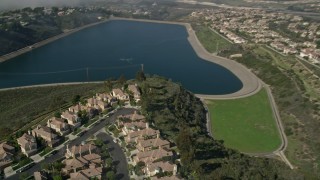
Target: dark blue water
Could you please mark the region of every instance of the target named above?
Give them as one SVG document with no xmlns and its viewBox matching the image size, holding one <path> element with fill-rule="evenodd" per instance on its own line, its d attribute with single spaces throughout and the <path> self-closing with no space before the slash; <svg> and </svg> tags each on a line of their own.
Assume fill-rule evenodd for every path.
<svg viewBox="0 0 320 180">
<path fill-rule="evenodd" d="M 144 71 L 149 74 L 156 74 L 170 78 L 174 81 L 179 82 L 185 87 L 195 93 L 208 94 L 225 94 L 234 92 L 242 88 L 242 84 L 240 80 L 228 70 L 216 64 L 205 61 L 198 57 L 189 43 L 187 39 L 188 34 L 184 26 L 167 24 L 126 21 L 111 21 L 78 32 L 8 61 L 4 62 L 0 64 L 0 88 L 4 88 L 40 84 L 67 82 L 92 81 L 105 80 L 111 77 L 117 78 L 123 74 L 127 79 L 134 78 L 137 71 L 141 68 L 140 64 L 144 64 Z"/>
</svg>

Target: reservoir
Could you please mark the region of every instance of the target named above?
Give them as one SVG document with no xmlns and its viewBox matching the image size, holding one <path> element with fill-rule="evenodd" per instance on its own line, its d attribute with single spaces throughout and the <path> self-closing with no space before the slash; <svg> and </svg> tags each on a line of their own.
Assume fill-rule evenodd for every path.
<svg viewBox="0 0 320 180">
<path fill-rule="evenodd" d="M 155 74 L 172 79 L 172 81 L 181 83 L 183 86 L 194 93 L 201 94 L 209 94 L 216 95 L 234 93 L 242 88 L 242 83 L 235 75 L 225 68 L 219 65 L 204 60 L 198 57 L 187 39 L 188 35 L 186 28 L 181 25 L 165 24 L 133 21 L 115 20 L 85 29 L 58 40 L 0 64 L 0 88 L 5 88 L 32 85 L 55 83 L 97 81 L 102 81 L 112 77 L 117 78 L 123 74 L 127 79 L 134 78 L 137 71 L 141 69 L 141 64 L 143 64 L 144 72 L 148 74 Z"/>
</svg>

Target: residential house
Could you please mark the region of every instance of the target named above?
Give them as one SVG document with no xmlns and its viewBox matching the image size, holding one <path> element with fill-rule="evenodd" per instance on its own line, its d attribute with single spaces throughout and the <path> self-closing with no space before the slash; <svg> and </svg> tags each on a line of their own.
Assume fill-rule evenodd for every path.
<svg viewBox="0 0 320 180">
<path fill-rule="evenodd" d="M 35 173 L 34 171 L 34 179 L 37 180 L 49 180 L 48 174 L 46 172 L 42 171 L 38 172 L 40 171 L 36 171 Z"/>
<path fill-rule="evenodd" d="M 159 138 L 157 138 L 155 139 L 138 140 L 137 141 L 137 149 L 142 152 L 145 151 L 149 151 L 153 149 L 161 149 L 159 148 L 165 149 L 169 149 L 170 147 L 170 142 L 166 140 L 163 140 Z"/>
<path fill-rule="evenodd" d="M 99 166 L 101 166 L 102 160 L 101 161 L 101 156 L 97 154 L 93 153 L 91 154 L 89 154 L 70 159 L 66 159 L 64 162 L 66 166 L 63 168 L 62 169 L 63 172 L 67 174 L 74 172 L 74 173 L 80 170 L 82 170 L 88 168 L 90 164 L 94 164 L 98 167 Z"/>
<path fill-rule="evenodd" d="M 21 137 L 17 139 L 17 141 L 21 148 L 22 153 L 25 154 L 27 157 L 31 157 L 29 156 L 34 155 L 37 151 L 37 145 L 35 137 L 31 135 L 31 132 L 29 132 L 29 134 L 24 133 L 22 137 L 21 135 Z"/>
<path fill-rule="evenodd" d="M 298 56 L 302 57 L 302 58 L 311 56 L 311 53 L 314 51 L 312 49 L 306 48 L 307 49 L 303 49 L 300 51 L 300 55 Z"/>
<path fill-rule="evenodd" d="M 108 105 L 109 104 L 103 101 L 104 100 L 99 100 L 94 97 L 90 98 L 87 100 L 87 107 L 91 107 L 100 110 L 98 111 L 102 111 L 106 109 Z"/>
<path fill-rule="evenodd" d="M 104 93 L 99 94 L 101 93 L 97 93 L 96 95 L 96 99 L 102 101 L 109 103 L 112 101 L 113 101 L 113 97 L 111 95 Z"/>
<path fill-rule="evenodd" d="M 132 92 L 135 100 L 137 102 L 141 100 L 141 95 L 140 91 L 137 86 L 138 85 L 128 85 L 128 90 Z"/>
<path fill-rule="evenodd" d="M 164 162 L 160 161 L 159 162 L 149 163 L 147 163 L 145 168 L 143 168 L 143 171 L 145 175 L 149 177 L 154 176 L 159 173 L 170 172 L 171 172 L 173 176 L 175 176 L 177 172 L 177 166 L 176 164 L 172 164 L 168 162 Z"/>
<path fill-rule="evenodd" d="M 75 114 L 77 114 L 79 111 L 83 110 L 83 107 L 79 104 L 72 106 L 68 108 L 69 111 Z"/>
<path fill-rule="evenodd" d="M 68 174 L 72 172 L 76 172 L 83 169 L 84 168 L 86 164 L 76 158 L 72 158 L 70 159 L 66 159 L 64 162 L 65 166 L 66 167 L 62 168 L 62 172 L 66 174 Z"/>
<path fill-rule="evenodd" d="M 102 167 L 96 167 L 93 165 L 89 165 L 91 166 L 87 169 L 85 169 L 75 173 L 71 173 L 70 176 L 70 180 L 87 180 L 96 179 L 100 180 L 101 179 L 102 171 Z"/>
<path fill-rule="evenodd" d="M 11 146 L 6 143 L 1 143 L 0 146 L 0 171 L 4 169 L 4 168 L 9 166 L 12 163 L 15 151 L 15 148 Z"/>
<path fill-rule="evenodd" d="M 277 50 L 283 51 L 285 47 L 285 45 L 279 42 L 273 42 L 269 45 L 272 47 L 276 49 Z"/>
<path fill-rule="evenodd" d="M 97 167 L 101 166 L 102 160 L 101 161 L 101 156 L 97 154 L 93 153 L 92 154 L 88 154 L 83 156 L 75 157 L 77 158 L 66 159 L 64 162 L 65 166 L 66 165 L 62 170 L 64 173 L 68 174 L 72 172 L 74 172 L 74 173 L 80 170 L 82 170 L 88 168 L 90 164 L 93 164 L 97 166 Z"/>
<path fill-rule="evenodd" d="M 46 126 L 43 126 L 39 125 L 34 129 L 32 131 L 32 135 L 35 137 L 40 137 L 45 140 L 48 146 L 53 147 L 58 144 L 60 140 L 58 135 L 54 133 L 54 131 L 50 128 Z"/>
<path fill-rule="evenodd" d="M 137 111 L 136 112 L 135 110 L 133 114 L 125 115 L 121 115 L 118 117 L 119 119 L 124 118 L 131 119 L 129 120 L 135 121 L 139 121 L 137 120 L 144 121 L 146 119 L 145 116 L 138 114 Z"/>
<path fill-rule="evenodd" d="M 296 49 L 288 47 L 286 47 L 283 49 L 283 53 L 288 54 L 296 54 L 298 51 Z"/>
<path fill-rule="evenodd" d="M 98 148 L 94 145 L 90 143 L 91 144 L 83 144 L 76 146 L 78 145 L 72 146 L 70 149 L 67 144 L 67 150 L 65 155 L 67 159 L 68 158 L 73 157 L 73 158 L 86 155 L 89 154 L 96 153 L 98 152 Z"/>
<path fill-rule="evenodd" d="M 70 132 L 70 128 L 68 124 L 66 123 L 64 119 L 53 117 L 51 118 L 47 121 L 47 126 L 51 128 L 61 135 L 63 136 L 64 135 L 68 134 Z"/>
<path fill-rule="evenodd" d="M 136 164 L 141 161 L 146 163 L 155 161 L 156 160 L 165 157 L 170 157 L 174 154 L 170 151 L 167 151 L 163 149 L 159 148 L 161 149 L 157 149 L 149 151 L 140 152 L 136 154 L 133 158 L 134 163 Z"/>
<path fill-rule="evenodd" d="M 129 132 L 126 138 L 125 136 L 125 140 L 128 144 L 128 142 L 137 142 L 138 139 L 147 139 L 158 138 L 160 134 L 159 130 L 155 130 L 151 128 L 147 128 L 139 131 L 135 131 L 130 133 Z"/>
<path fill-rule="evenodd" d="M 64 111 L 61 115 L 62 118 L 66 119 L 68 123 L 73 129 L 76 128 L 80 127 L 81 123 L 80 120 L 76 114 L 71 112 L 67 110 L 68 111 Z"/>
<path fill-rule="evenodd" d="M 123 123 L 123 126 L 122 131 L 124 135 L 128 135 L 127 134 L 135 131 L 139 131 L 144 129 L 149 128 L 149 127 L 148 123 L 146 123 L 142 121 L 132 121 L 134 122 Z M 119 126 L 119 123 L 118 124 Z"/>
<path fill-rule="evenodd" d="M 129 96 L 128 94 L 123 92 L 121 89 L 117 88 L 118 89 L 113 89 L 111 93 L 112 96 L 115 97 L 120 100 L 125 101 L 129 100 Z"/>
</svg>

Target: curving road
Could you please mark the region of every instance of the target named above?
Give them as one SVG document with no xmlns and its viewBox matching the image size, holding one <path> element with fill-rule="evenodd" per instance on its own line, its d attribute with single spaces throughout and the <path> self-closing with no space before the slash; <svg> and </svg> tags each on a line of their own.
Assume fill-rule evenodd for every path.
<svg viewBox="0 0 320 180">
<path fill-rule="evenodd" d="M 204 103 L 204 99 L 233 99 L 242 98 L 254 95 L 258 92 L 263 88 L 265 88 L 267 92 L 269 101 L 270 102 L 274 118 L 275 118 L 278 129 L 281 139 L 281 144 L 279 148 L 273 152 L 267 153 L 253 153 L 248 155 L 257 156 L 272 157 L 276 155 L 280 157 L 292 170 L 294 167 L 288 160 L 284 154 L 285 149 L 287 148 L 288 142 L 287 138 L 285 134 L 281 119 L 279 114 L 278 109 L 273 97 L 270 87 L 261 80 L 247 68 L 243 65 L 232 60 L 214 55 L 208 52 L 203 46 L 198 39 L 195 33 L 190 24 L 185 24 L 189 35 L 188 39 L 198 56 L 205 60 L 221 65 L 228 69 L 238 77 L 241 81 L 243 85 L 242 89 L 234 93 L 223 95 L 210 95 L 196 94 L 197 98 L 198 96 Z M 207 106 L 205 105 L 207 112 L 207 128 L 210 135 L 213 136 L 211 129 L 210 115 Z"/>
<path fill-rule="evenodd" d="M 107 142 L 109 147 L 110 153 L 115 162 L 117 173 L 116 175 L 117 179 L 121 179 L 125 180 L 129 179 L 128 171 L 126 163 L 127 163 L 125 156 L 119 145 L 109 140 L 113 138 L 104 133 L 100 133 L 96 136 L 100 137 Z M 135 109 L 120 109 L 111 116 L 102 121 L 91 128 L 87 130 L 87 131 L 84 135 L 69 142 L 69 146 L 77 145 L 81 144 L 82 141 L 84 141 L 94 134 L 101 130 L 102 129 L 108 124 L 106 123 L 114 123 L 118 115 L 122 115 L 134 113 Z M 66 145 L 64 145 L 64 147 L 59 150 L 57 154 L 51 156 L 38 163 L 37 163 L 32 167 L 24 172 L 30 175 L 37 171 L 41 171 L 41 165 L 42 163 L 47 164 L 54 162 L 64 157 L 64 155 L 66 151 Z M 9 180 L 15 180 L 19 179 L 19 175 L 22 173 L 18 173 L 6 178 Z"/>
</svg>

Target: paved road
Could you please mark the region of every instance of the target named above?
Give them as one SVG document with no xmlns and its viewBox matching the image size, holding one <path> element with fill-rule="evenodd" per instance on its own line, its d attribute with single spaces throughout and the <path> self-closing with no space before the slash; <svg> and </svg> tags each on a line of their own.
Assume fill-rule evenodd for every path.
<svg viewBox="0 0 320 180">
<path fill-rule="evenodd" d="M 92 135 L 97 132 L 101 129 L 105 127 L 107 123 L 114 123 L 118 115 L 122 115 L 129 114 L 133 113 L 136 109 L 120 109 L 111 116 L 105 120 L 98 123 L 90 129 L 82 136 L 68 143 L 69 145 L 70 146 L 77 145 L 81 144 L 81 142 L 86 140 L 87 139 Z M 31 168 L 25 171 L 24 172 L 28 174 L 33 175 L 34 172 L 42 170 L 41 169 L 41 165 L 42 163 L 47 164 L 51 163 L 55 161 L 56 161 L 62 157 L 64 157 L 64 155 L 66 151 L 66 146 L 61 149 L 60 149 L 58 153 L 47 158 L 39 163 L 36 164 Z M 14 175 L 7 178 L 9 180 L 15 180 L 19 179 L 19 175 L 22 173 L 18 173 Z M 121 153 L 124 154 L 121 151 L 117 151 L 120 155 Z M 122 176 L 125 177 L 125 176 L 126 175 Z M 122 172 L 124 171 L 119 171 Z"/>
<path fill-rule="evenodd" d="M 272 153 L 279 156 L 292 170 L 294 167 L 289 161 L 284 154 L 285 149 L 287 148 L 288 142 L 282 123 L 278 109 L 274 99 L 270 88 L 268 85 L 264 84 L 264 86 L 267 92 L 268 96 L 272 109 L 274 117 L 276 121 L 276 124 L 278 128 L 282 142 L 282 143 L 279 148 L 275 151 Z"/>
<path fill-rule="evenodd" d="M 116 167 L 116 179 L 130 180 L 129 173 L 128 166 L 125 154 L 124 153 L 119 144 L 113 142 L 113 138 L 105 133 L 100 133 L 95 136 L 102 140 L 106 143 L 108 144 L 110 154 L 113 159 L 113 162 Z"/>
</svg>

